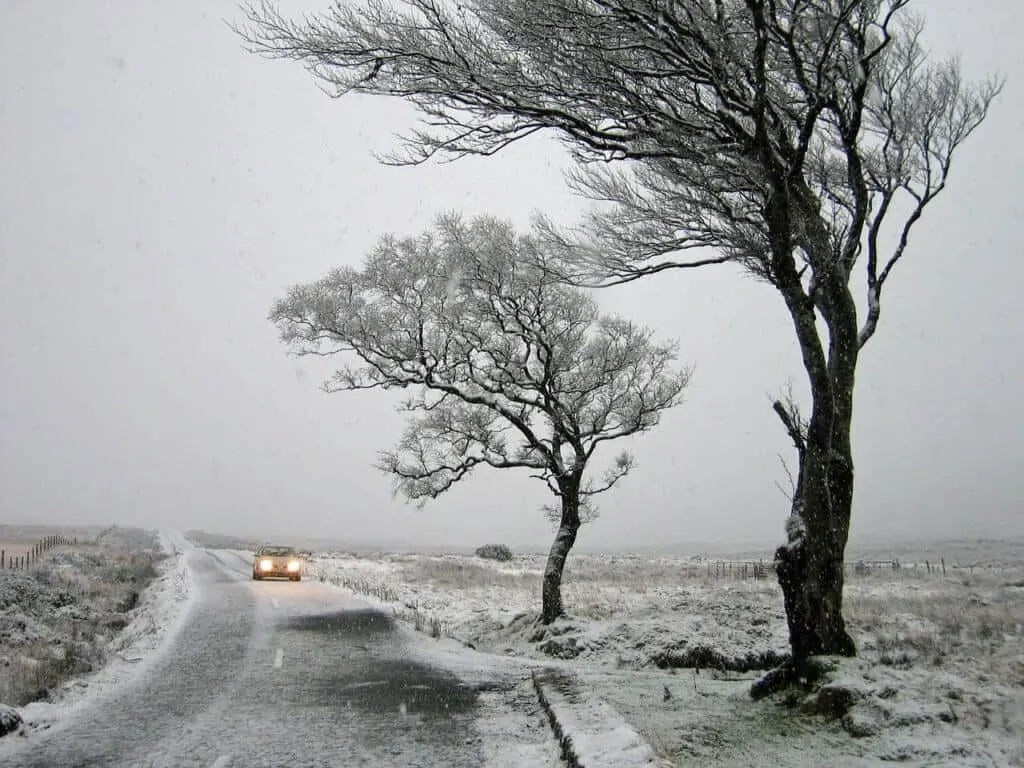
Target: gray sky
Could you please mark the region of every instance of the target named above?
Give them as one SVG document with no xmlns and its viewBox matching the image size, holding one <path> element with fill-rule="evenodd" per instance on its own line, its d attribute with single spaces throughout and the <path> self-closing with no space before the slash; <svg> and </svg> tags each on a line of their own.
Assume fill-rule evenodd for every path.
<svg viewBox="0 0 1024 768">
<path fill-rule="evenodd" d="M 389 479 L 369 467 L 378 449 L 391 447 L 402 429 L 387 394 L 325 395 L 316 387 L 328 369 L 288 357 L 265 315 L 289 284 L 318 278 L 333 265 L 359 262 L 380 234 L 420 232 L 443 208 L 495 214 L 525 225 L 536 207 L 570 223 L 583 207 L 563 187 L 564 155 L 551 140 L 532 141 L 488 160 L 407 169 L 383 168 L 373 158 L 413 116 L 401 102 L 353 97 L 331 101 L 299 66 L 248 55 L 221 19 L 237 14 L 233 2 L 0 2 L 0 521 L 172 525 L 254 535 L 273 533 L 399 539 L 433 545 L 548 541 L 551 529 L 537 508 L 546 498 L 543 485 L 515 472 L 484 473 L 422 510 L 391 499 Z M 960 50 L 969 76 L 1001 70 L 1011 79 L 988 121 L 956 158 L 951 186 L 931 208 L 885 293 L 880 331 L 861 357 L 855 416 L 857 483 L 853 531 L 857 535 L 1021 533 L 1020 473 L 1024 447 L 1020 377 L 1024 367 L 1021 308 L 1024 151 L 1021 140 L 1024 7 L 1015 0 L 927 0 L 928 39 L 938 51 Z M 777 542 L 788 505 L 773 483 L 783 478 L 777 454 L 790 449 L 766 397 L 791 378 L 802 387 L 803 375 L 787 316 L 775 292 L 727 267 L 698 274 L 670 275 L 599 293 L 602 303 L 680 339 L 682 358 L 697 367 L 686 401 L 653 432 L 632 442 L 639 468 L 602 502 L 603 517 L 580 535 L 581 547 L 676 541 Z"/>
</svg>

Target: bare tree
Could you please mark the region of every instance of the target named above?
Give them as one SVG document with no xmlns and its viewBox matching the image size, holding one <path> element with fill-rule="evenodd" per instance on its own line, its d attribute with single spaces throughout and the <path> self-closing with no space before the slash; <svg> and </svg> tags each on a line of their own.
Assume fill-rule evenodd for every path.
<svg viewBox="0 0 1024 768">
<path fill-rule="evenodd" d="M 517 236 L 509 224 L 483 216 L 466 223 L 456 216 L 443 216 L 435 228 L 414 239 L 383 238 L 360 271 L 343 267 L 316 283 L 294 287 L 269 314 L 294 352 L 301 355 L 350 355 L 355 362 L 340 369 L 324 386 L 329 392 L 414 387 L 416 392 L 399 407 L 408 415 L 407 428 L 396 450 L 382 452 L 378 467 L 394 478 L 396 492 L 421 503 L 440 495 L 480 466 L 523 469 L 545 482 L 558 501 L 557 530 L 542 580 L 542 621 L 549 624 L 564 613 L 561 591 L 563 569 L 582 522 L 596 513 L 592 497 L 613 487 L 634 467 L 632 455 L 621 452 L 597 478 L 588 473 L 600 445 L 648 430 L 657 424 L 662 411 L 679 403 L 690 372 L 674 370 L 675 344 L 655 344 L 649 331 L 623 319 L 601 314 L 589 293 L 557 281 L 542 249 L 531 237 Z"/>
<path fill-rule="evenodd" d="M 269 5 L 247 8 L 248 25 L 239 31 L 259 53 L 302 61 L 336 96 L 351 91 L 401 97 L 417 105 L 425 120 L 388 162 L 417 163 L 435 156 L 488 155 L 543 129 L 553 129 L 581 163 L 570 179 L 577 191 L 601 203 L 577 232 L 563 232 L 544 220 L 549 244 L 580 265 L 566 276 L 577 283 L 615 284 L 668 270 L 736 262 L 776 289 L 792 319 L 811 391 L 805 425 L 798 429 L 786 407 L 775 408 L 797 446 L 799 464 L 785 543 L 776 553 L 796 669 L 811 654 L 856 654 L 842 615 L 843 560 L 851 516 L 855 472 L 850 438 L 857 354 L 878 328 L 883 287 L 907 249 L 910 232 L 948 181 L 953 153 L 983 120 L 1002 82 L 964 83 L 956 60 L 931 61 L 920 42 L 921 22 L 909 14 L 910 0 L 459 0 L 403 0 L 396 4 L 370 0 L 362 8 L 339 4 L 322 16 L 289 21 Z M 862 319 L 850 281 L 859 264 L 867 279 Z"/>
</svg>

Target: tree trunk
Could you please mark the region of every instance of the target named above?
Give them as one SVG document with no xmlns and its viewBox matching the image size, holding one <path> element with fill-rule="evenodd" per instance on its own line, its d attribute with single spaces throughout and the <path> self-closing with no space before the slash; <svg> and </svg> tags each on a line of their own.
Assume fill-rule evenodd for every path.
<svg viewBox="0 0 1024 768">
<path fill-rule="evenodd" d="M 856 655 L 856 646 L 846 630 L 842 612 L 843 564 L 851 517 L 854 473 L 851 442 L 854 385 L 859 346 L 856 304 L 848 287 L 849 263 L 838 263 L 828 231 L 814 203 L 815 196 L 803 187 L 790 187 L 788 181 L 779 179 L 765 210 L 770 232 L 773 280 L 784 299 L 791 316 L 810 385 L 812 404 L 806 434 L 796 438 L 799 455 L 798 482 L 787 527 L 787 542 L 775 552 L 777 575 L 783 593 L 793 659 L 790 671 L 801 675 L 809 657 L 817 655 Z M 815 268 L 805 292 L 793 254 L 799 245 Z M 827 327 L 827 354 L 818 327 L 819 312 Z"/>
<path fill-rule="evenodd" d="M 579 504 L 579 478 L 559 483 L 561 494 L 561 517 L 558 530 L 548 556 L 542 582 L 542 604 L 541 623 L 548 626 L 564 614 L 561 588 L 564 568 L 567 557 L 575 542 L 580 525 Z"/>
<path fill-rule="evenodd" d="M 798 670 L 811 655 L 856 656 L 855 644 L 846 630 L 842 610 L 842 597 L 844 578 L 844 554 L 848 536 L 852 505 L 853 469 L 848 420 L 843 424 L 845 414 L 833 413 L 834 424 L 828 435 L 831 439 L 823 446 L 812 419 L 805 448 L 801 453 L 797 490 L 787 528 L 788 542 L 777 550 L 775 556 L 778 579 L 783 592 L 794 666 Z"/>
</svg>

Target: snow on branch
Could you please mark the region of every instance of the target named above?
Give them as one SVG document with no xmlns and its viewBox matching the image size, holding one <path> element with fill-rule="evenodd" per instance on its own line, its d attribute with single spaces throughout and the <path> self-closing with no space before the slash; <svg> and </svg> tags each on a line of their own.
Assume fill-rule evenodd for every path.
<svg viewBox="0 0 1024 768">
<path fill-rule="evenodd" d="M 585 500 L 616 485 L 635 466 L 628 453 L 621 453 L 596 481 L 584 476 L 598 445 L 652 429 L 663 411 L 680 403 L 690 371 L 675 368 L 676 344 L 656 343 L 650 331 L 618 317 L 601 314 L 589 293 L 552 278 L 552 259 L 537 236 L 517 234 L 508 223 L 484 216 L 468 221 L 450 213 L 439 218 L 432 229 L 415 238 L 382 237 L 360 270 L 340 268 L 316 283 L 294 286 L 269 314 L 294 355 L 344 353 L 358 362 L 340 367 L 324 386 L 330 392 L 377 388 L 411 388 L 412 393 L 398 407 L 408 416 L 405 433 L 395 450 L 381 452 L 377 467 L 393 477 L 397 494 L 422 502 L 436 497 L 480 467 L 525 469 L 546 483 L 555 496 L 575 495 Z"/>
</svg>

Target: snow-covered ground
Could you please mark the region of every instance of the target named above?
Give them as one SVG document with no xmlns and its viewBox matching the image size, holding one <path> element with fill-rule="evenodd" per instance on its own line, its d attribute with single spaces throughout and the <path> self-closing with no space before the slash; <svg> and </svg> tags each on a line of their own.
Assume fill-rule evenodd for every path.
<svg viewBox="0 0 1024 768">
<path fill-rule="evenodd" d="M 111 625 L 109 635 L 99 635 L 91 639 L 100 654 L 95 672 L 77 675 L 57 689 L 48 691 L 48 700 L 32 702 L 16 708 L 25 729 L 42 729 L 54 727 L 66 714 L 96 703 L 113 688 L 134 676 L 156 657 L 156 652 L 168 642 L 183 624 L 193 593 L 187 561 L 192 547 L 180 534 L 160 533 L 157 546 L 164 556 L 156 565 L 157 575 L 142 592 L 136 605 L 124 614 L 127 620 L 124 626 Z M 84 621 L 97 618 L 91 615 L 88 601 L 64 599 L 57 589 L 58 598 L 47 607 L 51 614 L 26 623 L 27 631 L 37 633 L 37 639 L 59 646 L 68 642 L 67 638 L 58 636 L 64 625 L 63 619 Z M 53 572 L 45 580 L 44 586 L 72 585 L 90 577 L 82 569 L 76 549 L 70 548 L 64 552 L 56 551 L 42 565 Z M 12 648 L 24 647 L 25 637 L 7 638 Z M 22 656 L 16 663 L 31 663 L 31 659 Z M 13 614 L 8 610 L 3 613 L 7 619 Z"/>
<path fill-rule="evenodd" d="M 950 562 L 948 572 L 904 562 L 899 570 L 874 568 L 848 577 L 844 608 L 861 654 L 859 659 L 836 661 L 807 695 L 752 702 L 749 685 L 786 656 L 787 638 L 781 595 L 773 579 L 730 578 L 724 567 L 717 574 L 704 559 L 572 556 L 566 570 L 565 603 L 570 616 L 545 629 L 536 624 L 542 556 L 521 556 L 505 564 L 466 556 L 384 555 L 374 558 L 324 554 L 313 560 L 307 574 L 383 603 L 423 632 L 522 660 L 566 665 L 584 680 L 597 699 L 606 701 L 630 722 L 669 764 L 742 765 L 774 763 L 779 766 L 874 765 L 894 760 L 909 765 L 991 766 L 1024 765 L 1024 558 L 1018 550 L 1005 560 L 962 567 Z"/>
</svg>

